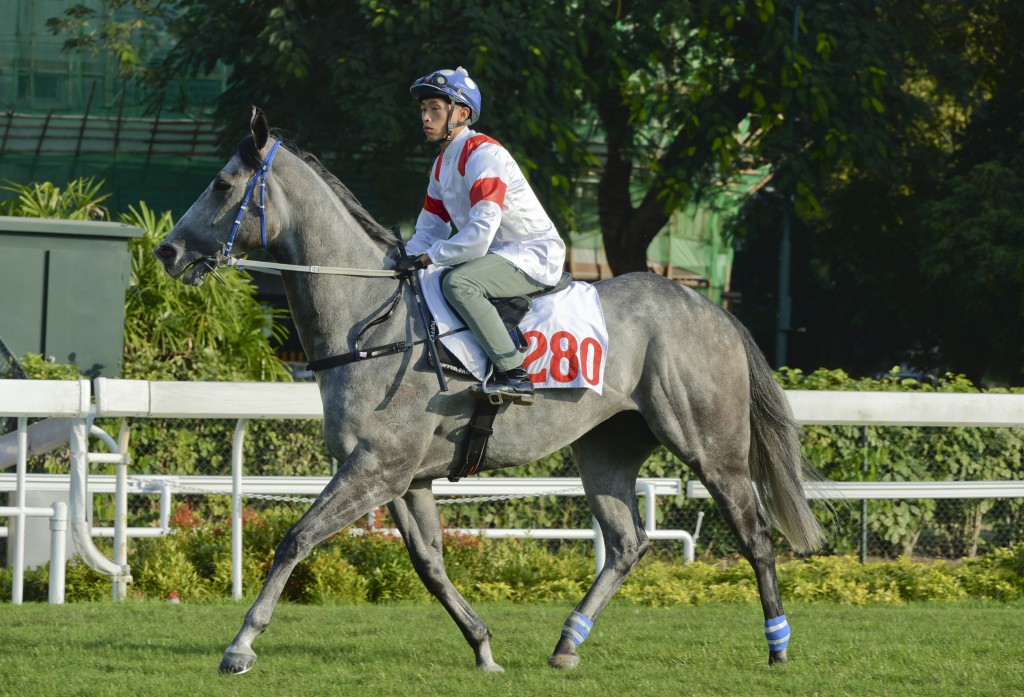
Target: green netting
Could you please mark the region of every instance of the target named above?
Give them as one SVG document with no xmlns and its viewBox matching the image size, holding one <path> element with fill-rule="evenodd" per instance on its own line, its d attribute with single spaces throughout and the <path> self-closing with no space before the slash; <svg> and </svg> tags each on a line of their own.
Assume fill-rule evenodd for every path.
<svg viewBox="0 0 1024 697">
<path fill-rule="evenodd" d="M 13 110 L 24 113 L 80 114 L 87 112 L 94 115 L 127 117 L 140 116 L 152 111 L 147 104 L 143 88 L 135 84 L 126 84 L 119 75 L 116 61 L 107 54 L 92 55 L 87 52 L 67 52 L 62 50 L 66 37 L 52 35 L 46 27 L 47 19 L 65 16 L 63 12 L 73 5 L 80 5 L 94 11 L 97 17 L 104 15 L 104 2 L 99 0 L 5 0 L 0 3 L 0 106 L 4 111 Z M 224 88 L 227 72 L 219 65 L 210 75 L 190 80 L 187 88 L 192 105 L 209 105 Z M 157 35 L 151 43 L 138 36 L 135 45 L 143 60 L 153 60 L 168 49 L 168 38 Z M 130 8 L 121 8 L 114 16 L 119 20 L 129 19 L 138 13 Z"/>
<path fill-rule="evenodd" d="M 126 212 L 129 206 L 137 206 L 140 201 L 145 201 L 150 208 L 156 211 L 170 210 L 176 215 L 182 214 L 203 191 L 223 164 L 221 159 L 196 160 L 184 157 L 160 157 L 157 161 L 138 155 L 120 155 L 84 154 L 77 157 L 65 154 L 35 155 L 31 153 L 5 153 L 0 160 L 0 186 L 5 181 L 23 183 L 49 181 L 61 187 L 77 177 L 91 177 L 105 181 L 104 192 L 112 195 L 102 204 L 113 212 Z M 10 198 L 14 194 L 0 190 L 0 200 Z"/>
</svg>

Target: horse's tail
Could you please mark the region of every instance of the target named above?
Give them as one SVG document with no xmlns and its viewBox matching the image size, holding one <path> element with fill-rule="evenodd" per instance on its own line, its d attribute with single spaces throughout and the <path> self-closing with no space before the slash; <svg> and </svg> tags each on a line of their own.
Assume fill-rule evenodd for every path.
<svg viewBox="0 0 1024 697">
<path fill-rule="evenodd" d="M 747 357 L 750 382 L 750 419 L 751 437 L 749 463 L 754 486 L 772 521 L 788 540 L 795 551 L 804 552 L 819 548 L 825 541 L 825 533 L 809 507 L 803 488 L 803 479 L 824 479 L 803 457 L 800 442 L 800 430 L 794 419 L 784 392 L 773 376 L 772 371 L 763 354 L 746 328 L 733 318 L 742 339 Z"/>
</svg>

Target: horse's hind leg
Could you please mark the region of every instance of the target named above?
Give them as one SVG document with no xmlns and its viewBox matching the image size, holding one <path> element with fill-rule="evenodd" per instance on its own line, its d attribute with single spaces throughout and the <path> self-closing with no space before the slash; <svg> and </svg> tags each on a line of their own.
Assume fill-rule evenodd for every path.
<svg viewBox="0 0 1024 697">
<path fill-rule="evenodd" d="M 682 460 L 687 461 L 711 494 L 720 512 L 735 536 L 741 553 L 753 567 L 766 623 L 766 635 L 769 639 L 769 664 L 780 663 L 787 661 L 786 642 L 781 641 L 781 648 L 773 649 L 774 641 L 788 636 L 776 574 L 775 556 L 771 537 L 772 527 L 764 508 L 756 497 L 748 464 L 749 432 L 743 423 L 732 425 L 728 431 L 722 426 L 704 430 L 702 448 L 687 454 L 670 441 L 669 446 Z M 772 632 L 769 636 L 769 619 Z"/>
<path fill-rule="evenodd" d="M 642 408 L 651 432 L 682 461 L 686 462 L 710 492 L 720 512 L 737 539 L 740 551 L 754 569 L 766 625 L 775 628 L 769 633 L 770 663 L 786 661 L 785 639 L 789 628 L 783 624 L 783 610 L 776 577 L 775 558 L 771 536 L 772 526 L 765 509 L 755 494 L 750 464 L 752 439 L 747 382 L 735 367 L 746 364 L 734 354 L 743 350 L 740 344 L 730 347 L 724 343 L 717 357 L 721 367 L 715 377 L 717 385 L 707 384 L 705 390 L 655 391 L 663 384 L 670 384 L 667 378 L 649 381 L 651 392 Z"/>
<path fill-rule="evenodd" d="M 772 649 L 773 642 L 777 636 L 788 640 L 789 628 L 785 622 L 783 608 L 777 580 L 775 558 L 771 535 L 772 526 L 763 507 L 757 500 L 746 466 L 727 467 L 719 463 L 695 466 L 702 482 L 707 487 L 725 520 L 735 535 L 742 554 L 752 566 L 758 585 L 760 599 L 766 622 L 766 637 L 772 631 L 769 640 L 769 664 L 787 662 L 786 642 L 782 641 L 782 648 Z"/>
<path fill-rule="evenodd" d="M 556 668 L 575 668 L 580 661 L 575 649 L 586 637 L 595 621 L 648 548 L 648 542 L 639 513 L 635 488 L 640 467 L 658 443 L 637 412 L 620 413 L 597 427 L 572 445 L 591 510 L 600 525 L 606 548 L 606 562 L 587 593 L 563 626 L 562 635 L 549 659 L 549 665 Z"/>
<path fill-rule="evenodd" d="M 429 480 L 414 483 L 404 496 L 391 502 L 388 507 L 404 540 L 414 567 L 426 587 L 442 604 L 454 620 L 475 652 L 477 668 L 488 672 L 503 672 L 503 668 L 493 660 L 490 647 L 490 631 L 452 583 L 446 572 L 443 556 L 441 526 Z"/>
</svg>

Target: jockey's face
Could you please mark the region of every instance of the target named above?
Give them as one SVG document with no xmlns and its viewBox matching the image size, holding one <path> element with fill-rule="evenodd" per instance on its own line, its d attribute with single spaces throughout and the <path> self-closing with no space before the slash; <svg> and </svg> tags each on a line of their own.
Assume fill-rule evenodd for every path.
<svg viewBox="0 0 1024 697">
<path fill-rule="evenodd" d="M 447 134 L 447 126 L 449 118 L 449 102 L 439 98 L 426 98 L 420 101 L 421 109 L 421 121 L 424 133 L 430 142 L 436 142 L 443 141 Z M 466 107 L 457 105 L 451 117 L 451 122 L 456 123 L 470 118 L 470 110 Z M 459 132 L 464 126 L 453 129 L 453 136 Z"/>
</svg>

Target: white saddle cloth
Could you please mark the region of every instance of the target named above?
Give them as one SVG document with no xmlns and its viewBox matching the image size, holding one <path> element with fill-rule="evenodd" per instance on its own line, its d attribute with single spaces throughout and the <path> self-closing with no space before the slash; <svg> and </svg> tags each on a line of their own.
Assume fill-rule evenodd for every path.
<svg viewBox="0 0 1024 697">
<path fill-rule="evenodd" d="M 520 327 L 530 344 L 523 363 L 536 388 L 587 388 L 602 394 L 608 341 L 605 319 L 597 291 L 590 283 L 573 281 L 565 290 L 535 299 Z M 483 380 L 489 368 L 489 360 L 472 333 L 468 329 L 448 336 L 442 335 L 465 326 L 445 301 L 440 286 L 441 268 L 433 265 L 419 273 L 422 289 L 445 348 L 454 356 L 479 380 Z"/>
</svg>

